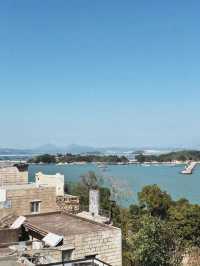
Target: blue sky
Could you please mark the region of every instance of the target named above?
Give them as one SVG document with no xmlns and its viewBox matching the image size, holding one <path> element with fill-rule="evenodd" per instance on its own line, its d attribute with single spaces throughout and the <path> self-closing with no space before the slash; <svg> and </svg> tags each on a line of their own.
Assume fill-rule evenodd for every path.
<svg viewBox="0 0 200 266">
<path fill-rule="evenodd" d="M 200 145 L 200 125 L 199 121 L 200 107 L 200 19 L 199 15 L 200 1 L 175 0 L 164 1 L 154 0 L 150 1 L 78 0 L 61 0 L 53 1 L 29 0 L 7 0 L 0 3 L 0 147 L 31 147 L 49 143 L 64 145 L 73 143 L 97 146 L 169 146 Z"/>
</svg>

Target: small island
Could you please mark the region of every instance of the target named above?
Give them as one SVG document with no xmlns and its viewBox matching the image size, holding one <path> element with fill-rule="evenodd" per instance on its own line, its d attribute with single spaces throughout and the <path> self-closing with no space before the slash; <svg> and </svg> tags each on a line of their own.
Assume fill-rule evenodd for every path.
<svg viewBox="0 0 200 266">
<path fill-rule="evenodd" d="M 156 155 L 151 155 L 139 154 L 135 156 L 135 159 L 140 163 L 154 163 L 152 162 L 161 163 L 182 163 L 186 163 L 190 161 L 200 162 L 200 151 L 196 150 L 183 150 L 181 151 L 177 151 L 164 154 Z"/>
<path fill-rule="evenodd" d="M 66 154 L 55 154 L 57 155 L 47 154 L 39 155 L 32 158 L 27 162 L 30 163 L 36 163 L 34 164 L 45 163 L 49 164 L 52 163 L 63 164 L 82 163 L 96 163 L 115 164 L 126 164 L 128 163 L 128 159 L 124 156 L 110 155 L 95 155 L 91 154 L 87 155 L 75 154 L 68 153 Z"/>
</svg>

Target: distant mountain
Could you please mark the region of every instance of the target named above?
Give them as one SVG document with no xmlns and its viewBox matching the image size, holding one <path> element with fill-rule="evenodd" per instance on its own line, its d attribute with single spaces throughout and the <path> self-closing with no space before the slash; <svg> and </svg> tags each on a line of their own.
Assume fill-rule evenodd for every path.
<svg viewBox="0 0 200 266">
<path fill-rule="evenodd" d="M 94 152 L 98 150 L 96 149 L 88 146 L 84 146 L 73 144 L 66 146 L 61 147 L 51 144 L 46 144 L 44 145 L 39 147 L 35 149 L 34 148 L 35 152 L 44 153 L 72 153 L 77 154 L 77 153 Z"/>
<path fill-rule="evenodd" d="M 116 154 L 125 152 L 129 152 L 129 153 L 134 151 L 134 149 L 122 148 L 113 147 L 103 148 L 97 148 L 90 146 L 88 146 L 73 144 L 66 146 L 61 147 L 53 144 L 46 144 L 33 149 L 16 149 L 0 148 L 0 155 L 27 154 L 27 155 L 32 154 L 41 154 L 48 153 L 52 154 L 61 153 L 73 153 L 71 154 L 91 153 Z"/>
<path fill-rule="evenodd" d="M 93 153 L 102 154 L 108 154 L 106 155 L 113 154 L 119 155 L 122 154 L 130 154 L 137 153 L 137 151 L 140 151 L 140 153 L 149 154 L 159 154 L 166 153 L 170 151 L 184 150 L 182 149 L 165 148 L 143 147 L 126 148 L 128 147 L 108 147 L 98 148 L 90 146 L 80 145 L 74 144 L 63 146 L 59 146 L 49 143 L 51 144 L 46 144 L 33 149 L 20 149 L 4 148 L 0 148 L 0 155 L 31 155 L 48 153 L 52 154 L 61 153 L 70 153 L 75 154 L 90 153 L 95 154 Z"/>
<path fill-rule="evenodd" d="M 53 153 L 64 152 L 64 149 L 53 144 L 47 144 L 40 146 L 32 150 L 35 151 L 37 153 Z"/>
<path fill-rule="evenodd" d="M 26 155 L 34 153 L 31 151 L 33 150 L 27 149 L 20 149 L 4 148 L 0 148 L 0 155 L 6 155 L 4 156 L 9 155 Z"/>
<path fill-rule="evenodd" d="M 99 150 L 99 149 L 89 146 L 83 146 L 75 144 L 70 144 L 72 145 L 68 145 L 66 148 L 66 151 L 72 153 L 76 153 L 74 154 L 79 153 L 94 152 L 98 152 Z"/>
</svg>

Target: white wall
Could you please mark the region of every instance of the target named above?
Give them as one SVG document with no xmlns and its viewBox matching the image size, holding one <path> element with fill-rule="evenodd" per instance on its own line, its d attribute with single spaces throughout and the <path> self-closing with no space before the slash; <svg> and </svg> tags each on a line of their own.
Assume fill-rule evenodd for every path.
<svg viewBox="0 0 200 266">
<path fill-rule="evenodd" d="M 54 175 L 46 175 L 41 172 L 37 173 L 36 172 L 35 178 L 37 187 L 38 186 L 42 185 L 51 186 L 55 186 L 56 188 L 56 196 L 64 196 L 64 175 L 58 173 Z"/>
</svg>

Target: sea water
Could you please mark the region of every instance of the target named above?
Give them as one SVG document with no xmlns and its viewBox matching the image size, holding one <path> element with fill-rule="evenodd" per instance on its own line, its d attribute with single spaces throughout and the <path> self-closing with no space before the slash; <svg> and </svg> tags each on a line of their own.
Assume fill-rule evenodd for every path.
<svg viewBox="0 0 200 266">
<path fill-rule="evenodd" d="M 200 204 L 200 166 L 196 167 L 192 175 L 184 175 L 179 172 L 185 167 L 182 165 L 177 166 L 165 165 L 152 165 L 148 166 L 136 165 L 110 165 L 105 168 L 98 168 L 95 164 L 75 165 L 67 165 L 45 164 L 40 165 L 32 164 L 29 167 L 29 177 L 30 181 L 34 181 L 35 172 L 36 173 L 40 171 L 46 174 L 53 174 L 60 173 L 64 174 L 66 182 L 75 182 L 79 181 L 81 176 L 85 174 L 89 171 L 94 171 L 99 176 L 103 178 L 105 186 L 111 186 L 118 190 L 119 190 L 119 201 L 124 206 L 129 206 L 129 205 L 137 202 L 137 194 L 145 185 L 157 184 L 162 190 L 166 190 L 172 197 L 175 200 L 182 198 L 186 198 L 193 203 Z"/>
</svg>

